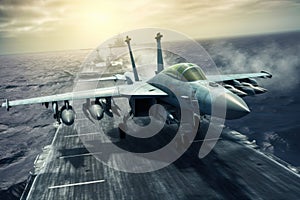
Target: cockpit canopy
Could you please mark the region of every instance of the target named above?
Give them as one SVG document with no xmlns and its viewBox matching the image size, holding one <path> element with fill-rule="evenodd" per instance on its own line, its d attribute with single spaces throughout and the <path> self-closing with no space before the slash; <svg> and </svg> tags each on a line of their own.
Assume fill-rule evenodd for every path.
<svg viewBox="0 0 300 200">
<path fill-rule="evenodd" d="M 161 72 L 163 73 L 177 79 L 182 81 L 191 82 L 201 80 L 207 80 L 207 79 L 204 73 L 200 67 L 194 64 L 190 63 L 180 63 L 169 67 L 163 71 Z"/>
</svg>

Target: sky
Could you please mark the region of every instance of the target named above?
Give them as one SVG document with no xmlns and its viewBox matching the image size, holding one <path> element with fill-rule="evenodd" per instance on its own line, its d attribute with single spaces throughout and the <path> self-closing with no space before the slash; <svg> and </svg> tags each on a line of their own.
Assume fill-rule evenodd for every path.
<svg viewBox="0 0 300 200">
<path fill-rule="evenodd" d="M 134 29 L 141 28 L 156 27 L 169 29 L 177 31 L 196 39 L 206 38 L 225 37 L 259 34 L 300 30 L 300 0 L 179 0 L 132 0 L 128 1 L 120 0 L 0 0 L 0 54 L 48 51 L 75 49 L 95 48 L 102 42 L 114 35 Z"/>
</svg>

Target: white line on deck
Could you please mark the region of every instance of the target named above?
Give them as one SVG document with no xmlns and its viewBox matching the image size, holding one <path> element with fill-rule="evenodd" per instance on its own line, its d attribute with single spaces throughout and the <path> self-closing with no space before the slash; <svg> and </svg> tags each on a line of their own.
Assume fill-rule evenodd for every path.
<svg viewBox="0 0 300 200">
<path fill-rule="evenodd" d="M 85 120 L 88 121 L 88 119 L 86 118 L 77 118 L 76 121 L 81 121 Z"/>
<path fill-rule="evenodd" d="M 94 181 L 84 182 L 69 184 L 55 186 L 51 186 L 47 188 L 50 189 L 61 188 L 74 186 L 85 185 L 99 183 L 105 182 L 105 180 L 98 180 Z"/>
<path fill-rule="evenodd" d="M 78 134 L 64 136 L 65 138 L 76 137 L 85 136 L 92 135 L 101 134 L 97 132 L 94 132 L 92 133 Z"/>
<path fill-rule="evenodd" d="M 93 153 L 79 154 L 74 155 L 62 156 L 58 157 L 61 159 L 68 158 L 76 157 L 85 156 L 89 156 L 97 154 L 101 154 L 103 152 L 93 152 Z"/>
<path fill-rule="evenodd" d="M 200 142 L 209 141 L 222 140 L 221 138 L 209 138 L 211 139 L 199 140 L 195 140 L 192 142 Z"/>
</svg>

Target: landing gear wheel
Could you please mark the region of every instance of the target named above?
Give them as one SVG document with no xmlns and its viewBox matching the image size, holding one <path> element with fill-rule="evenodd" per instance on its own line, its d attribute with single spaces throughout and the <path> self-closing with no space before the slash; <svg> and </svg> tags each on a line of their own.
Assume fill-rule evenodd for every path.
<svg viewBox="0 0 300 200">
<path fill-rule="evenodd" d="M 126 124 L 122 123 L 120 123 L 118 128 L 119 132 L 119 135 L 120 139 L 125 139 L 126 137 L 126 132 L 124 132 L 128 129 L 127 128 Z"/>
</svg>

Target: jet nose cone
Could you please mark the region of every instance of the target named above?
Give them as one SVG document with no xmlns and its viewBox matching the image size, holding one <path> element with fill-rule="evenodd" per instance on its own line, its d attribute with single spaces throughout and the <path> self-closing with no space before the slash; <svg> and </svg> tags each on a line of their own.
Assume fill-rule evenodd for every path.
<svg viewBox="0 0 300 200">
<path fill-rule="evenodd" d="M 230 93 L 226 93 L 225 95 L 226 105 L 226 119 L 235 119 L 240 118 L 250 113 L 249 107 L 247 105 L 241 98 L 236 95 Z"/>
</svg>

